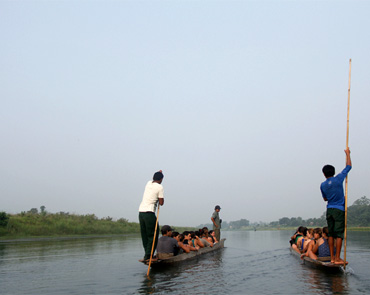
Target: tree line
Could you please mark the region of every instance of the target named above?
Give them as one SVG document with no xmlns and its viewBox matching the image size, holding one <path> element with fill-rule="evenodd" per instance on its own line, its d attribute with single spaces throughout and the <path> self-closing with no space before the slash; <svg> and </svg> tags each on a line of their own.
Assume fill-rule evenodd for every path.
<svg viewBox="0 0 370 295">
<path fill-rule="evenodd" d="M 225 221 L 222 224 L 222 229 L 227 230 L 231 230 L 256 229 L 261 227 L 266 228 L 296 227 L 304 225 L 308 227 L 313 226 L 321 227 L 326 226 L 326 211 L 318 218 L 309 218 L 305 220 L 301 217 L 283 217 L 276 221 L 273 221 L 269 223 L 261 222 L 255 222 L 251 223 L 248 219 L 241 219 L 237 221 L 233 221 L 229 222 Z M 348 207 L 347 212 L 347 225 L 351 227 L 370 227 L 370 201 L 365 195 L 363 197 L 355 201 L 352 205 Z M 212 228 L 212 224 L 210 223 L 208 224 L 202 224 L 197 227 L 201 228 L 205 226 Z"/>
</svg>

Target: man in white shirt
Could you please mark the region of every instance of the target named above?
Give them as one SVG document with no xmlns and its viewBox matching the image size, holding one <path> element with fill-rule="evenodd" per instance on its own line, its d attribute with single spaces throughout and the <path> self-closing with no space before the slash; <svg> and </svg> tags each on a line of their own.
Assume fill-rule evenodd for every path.
<svg viewBox="0 0 370 295">
<path fill-rule="evenodd" d="M 148 182 L 145 188 L 142 201 L 139 208 L 139 218 L 141 233 L 142 241 L 145 253 L 144 260 L 148 260 L 150 257 L 153 243 L 156 221 L 155 211 L 158 203 L 162 206 L 164 204 L 163 187 L 161 184 L 164 177 L 161 169 L 153 175 L 153 180 Z M 153 254 L 156 248 L 158 240 L 159 231 L 157 225 L 157 230 L 155 240 Z"/>
</svg>

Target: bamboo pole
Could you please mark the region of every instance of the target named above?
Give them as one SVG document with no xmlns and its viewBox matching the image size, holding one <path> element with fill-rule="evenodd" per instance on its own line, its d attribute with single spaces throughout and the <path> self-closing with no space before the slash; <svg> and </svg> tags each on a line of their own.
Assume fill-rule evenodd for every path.
<svg viewBox="0 0 370 295">
<path fill-rule="evenodd" d="M 158 203 L 157 216 L 156 222 L 154 235 L 153 237 L 153 241 L 149 263 L 147 272 L 147 276 L 149 276 L 150 270 L 152 259 L 154 248 L 155 243 L 156 239 L 156 236 L 158 224 L 159 212 L 160 205 Z"/>
<path fill-rule="evenodd" d="M 344 240 L 344 270 L 346 267 L 346 256 L 347 236 L 347 213 L 348 185 L 348 173 L 345 180 L 345 221 Z M 351 58 L 349 61 L 349 78 L 348 95 L 347 114 L 347 124 L 346 143 L 346 149 L 348 149 L 349 137 L 349 122 L 350 102 L 350 97 L 351 77 Z"/>
</svg>

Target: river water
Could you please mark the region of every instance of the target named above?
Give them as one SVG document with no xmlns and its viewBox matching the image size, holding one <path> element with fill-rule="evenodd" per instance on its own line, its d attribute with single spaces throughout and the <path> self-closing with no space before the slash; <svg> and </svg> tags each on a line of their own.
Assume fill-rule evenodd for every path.
<svg viewBox="0 0 370 295">
<path fill-rule="evenodd" d="M 152 270 L 147 278 L 147 267 L 137 261 L 144 255 L 139 235 L 130 235 L 119 237 L 89 238 L 0 242 L 0 294 L 185 294 L 341 294 L 370 294 L 369 268 L 370 256 L 370 232 L 348 232 L 347 259 L 350 263 L 346 273 L 330 274 L 302 265 L 300 260 L 290 254 L 288 241 L 292 233 L 288 231 L 246 231 L 242 232 L 222 232 L 222 237 L 227 238 L 224 249 L 164 270 Z"/>
</svg>

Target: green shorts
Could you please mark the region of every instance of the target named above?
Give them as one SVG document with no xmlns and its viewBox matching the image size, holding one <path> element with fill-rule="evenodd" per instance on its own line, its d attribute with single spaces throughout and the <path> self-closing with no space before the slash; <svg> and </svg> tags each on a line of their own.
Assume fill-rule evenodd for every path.
<svg viewBox="0 0 370 295">
<path fill-rule="evenodd" d="M 326 217 L 328 226 L 329 236 L 329 237 L 338 238 L 344 238 L 345 220 L 345 212 L 341 210 L 334 208 L 328 208 L 327 210 Z"/>
</svg>

